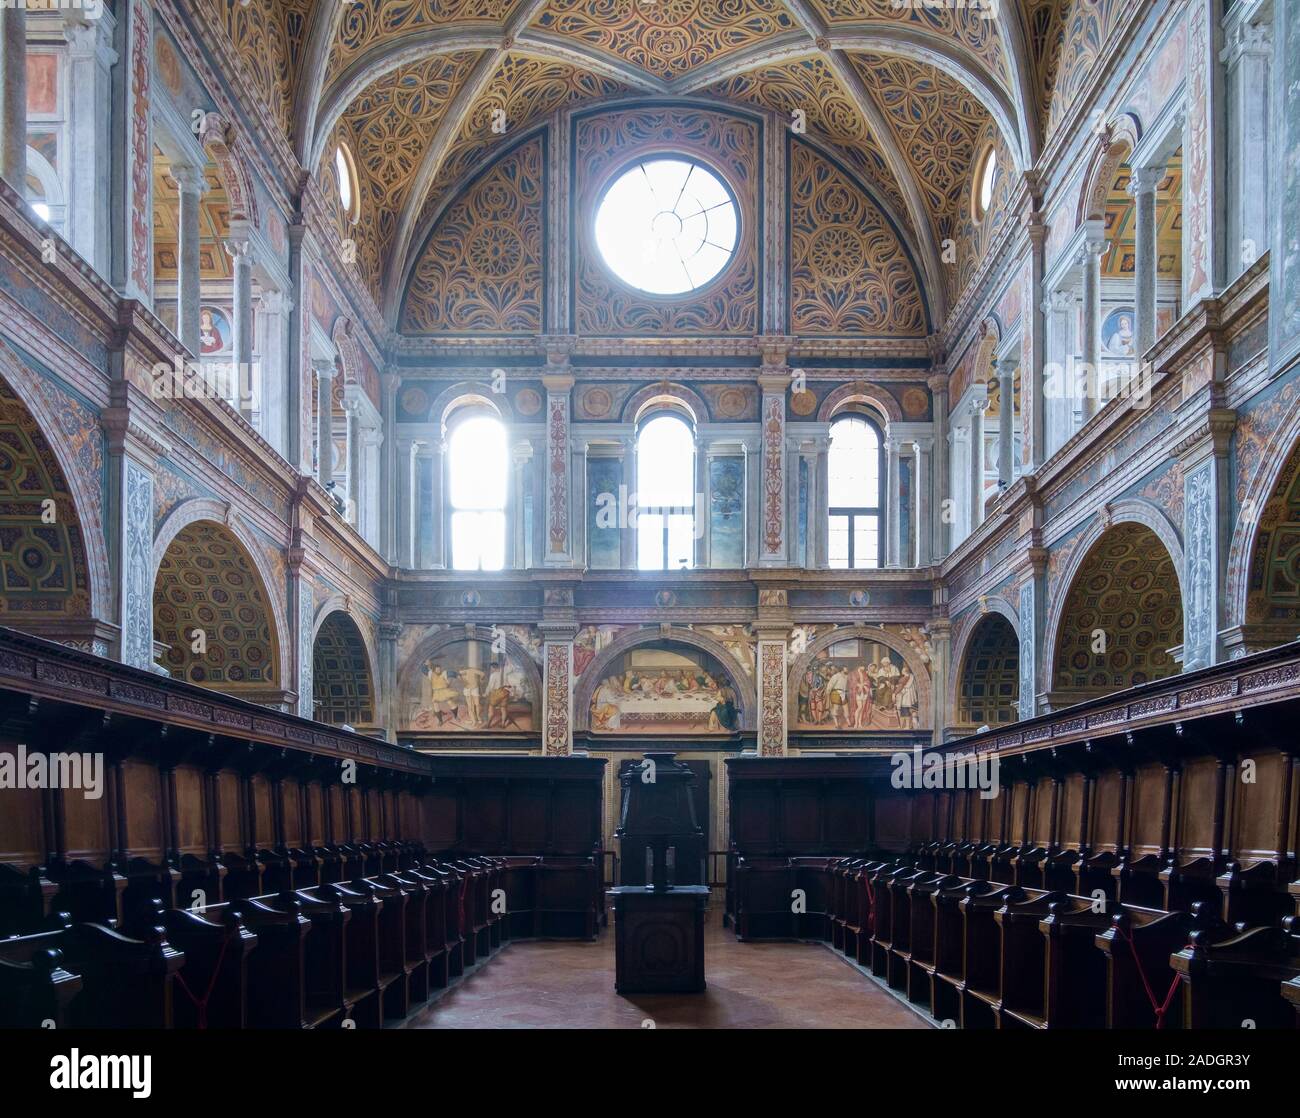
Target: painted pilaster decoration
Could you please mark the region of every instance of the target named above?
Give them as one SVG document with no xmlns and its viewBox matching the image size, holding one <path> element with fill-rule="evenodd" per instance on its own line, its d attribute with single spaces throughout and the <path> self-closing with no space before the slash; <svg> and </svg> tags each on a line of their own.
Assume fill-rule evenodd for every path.
<svg viewBox="0 0 1300 1118">
<path fill-rule="evenodd" d="M 1012 484 L 1014 475 L 1013 458 L 1014 436 L 1013 424 L 1014 418 L 1014 364 L 1006 358 L 994 362 L 994 370 L 998 385 L 999 399 L 998 430 L 999 434 L 998 473 L 999 487 L 1004 490 Z"/>
<path fill-rule="evenodd" d="M 529 466 L 533 458 L 533 449 L 531 441 L 525 438 L 516 440 L 511 447 L 512 472 L 508 498 L 508 525 L 510 536 L 509 566 L 515 569 L 525 569 L 527 565 L 527 536 L 526 497 Z"/>
<path fill-rule="evenodd" d="M 1021 573 L 1021 580 L 1018 612 L 1020 622 L 1018 719 L 1025 720 L 1036 716 L 1038 705 L 1038 686 L 1037 673 L 1038 655 L 1046 612 L 1046 587 L 1047 551 L 1043 548 L 1030 548 L 1028 555 L 1029 564 Z"/>
<path fill-rule="evenodd" d="M 932 681 L 933 725 L 932 743 L 939 746 L 945 738 L 944 722 L 948 714 L 944 709 L 943 696 L 947 694 L 951 652 L 951 622 L 945 617 L 934 619 L 926 628 L 926 634 L 930 642 L 931 654 L 930 664 Z"/>
<path fill-rule="evenodd" d="M 24 7 L 13 4 L 0 5 L 0 176 L 22 197 L 26 192 L 27 102 L 27 56 L 26 25 L 27 13 Z"/>
<path fill-rule="evenodd" d="M 122 203 L 122 245 L 126 246 L 126 259 L 114 268 L 114 282 L 120 284 L 128 296 L 152 305 L 153 235 L 152 175 L 153 150 L 151 100 L 152 56 L 152 10 L 148 0 L 133 0 L 127 10 L 128 25 L 125 36 L 128 55 L 125 70 L 125 117 L 127 124 L 127 156 L 124 167 L 125 180 L 120 183 Z"/>
<path fill-rule="evenodd" d="M 283 370 L 286 366 L 286 343 L 288 336 L 288 319 L 292 309 L 292 301 L 279 290 L 264 290 L 258 300 L 256 312 L 258 341 L 257 346 L 261 366 L 268 370 Z M 286 453 L 286 441 L 290 425 L 287 420 L 289 405 L 286 395 L 289 382 L 287 378 L 268 377 L 261 380 L 257 403 L 260 410 L 257 428 L 278 451 Z"/>
<path fill-rule="evenodd" d="M 787 674 L 790 662 L 789 637 L 791 629 L 788 600 L 788 592 L 785 588 L 760 586 L 758 593 L 759 614 L 755 632 L 757 638 L 758 706 L 756 725 L 757 731 L 757 751 L 760 757 L 779 757 L 785 755 L 788 747 Z"/>
<path fill-rule="evenodd" d="M 1221 285 L 1220 242 L 1220 216 L 1216 208 L 1216 184 L 1223 183 L 1223 73 L 1220 57 L 1221 28 L 1216 17 L 1223 0 L 1189 0 L 1187 23 L 1188 63 L 1183 200 L 1184 226 L 1184 309 L 1198 300 L 1214 295 Z"/>
<path fill-rule="evenodd" d="M 1228 160 L 1231 176 L 1225 195 L 1228 201 L 1226 279 L 1231 279 L 1251 265 L 1269 246 L 1269 175 L 1271 74 L 1273 34 L 1271 17 L 1259 20 L 1261 9 L 1269 9 L 1272 4 L 1255 2 L 1235 4 L 1224 20 L 1225 46 L 1220 57 L 1226 68 L 1228 144 L 1235 144 L 1234 156 Z"/>
<path fill-rule="evenodd" d="M 562 359 L 563 372 L 552 373 L 543 378 L 547 393 L 547 456 L 545 502 L 546 520 L 546 545 L 545 564 L 549 566 L 569 566 L 573 561 L 572 514 L 572 497 L 570 439 L 571 398 L 574 379 L 567 367 L 567 354 Z"/>
<path fill-rule="evenodd" d="M 191 165 L 173 164 L 169 170 L 179 189 L 177 336 L 187 351 L 196 358 L 201 353 L 200 332 L 200 232 L 201 200 L 208 187 L 203 168 Z"/>
<path fill-rule="evenodd" d="M 932 398 L 934 433 L 932 472 L 932 518 L 929 555 L 932 562 L 941 559 L 949 553 L 948 525 L 952 521 L 947 504 L 949 494 L 948 439 L 949 426 L 948 403 L 948 374 L 941 365 L 936 367 L 927 382 Z"/>
<path fill-rule="evenodd" d="M 116 581 L 117 621 L 120 630 L 119 659 L 131 667 L 154 670 L 153 584 L 155 572 L 153 550 L 153 514 L 156 462 L 172 449 L 158 432 L 163 429 L 158 415 L 149 423 L 143 417 L 157 410 L 153 404 L 144 402 L 125 380 L 112 384 L 112 403 L 101 415 L 108 440 L 110 503 L 109 525 L 110 549 Z"/>
<path fill-rule="evenodd" d="M 1099 409 L 1101 388 L 1099 376 L 1101 318 L 1101 259 L 1109 245 L 1103 235 L 1088 236 L 1078 259 L 1083 272 L 1083 324 L 1082 353 L 1084 375 L 1079 387 L 1082 394 L 1081 407 L 1082 422 L 1086 423 Z"/>
<path fill-rule="evenodd" d="M 390 564 L 397 561 L 397 532 L 400 491 L 398 486 L 397 451 L 399 445 L 395 439 L 389 439 L 380 454 L 380 493 L 383 497 L 376 502 L 379 517 L 378 528 L 379 537 L 378 550 Z M 382 426 L 383 431 L 394 431 L 396 422 L 396 395 L 402 379 L 397 375 L 388 375 L 383 378 L 381 402 Z"/>
<path fill-rule="evenodd" d="M 399 725 L 400 713 L 399 709 L 400 701 L 397 685 L 397 645 L 402 633 L 402 624 L 391 620 L 384 620 L 378 627 L 378 694 L 384 696 L 384 707 L 376 713 L 386 728 L 387 741 L 396 743 L 395 727 Z"/>
<path fill-rule="evenodd" d="M 1236 411 L 1224 408 L 1211 408 L 1188 436 L 1174 448 L 1183 466 L 1185 523 L 1183 527 L 1184 549 L 1183 589 L 1184 633 L 1182 664 L 1184 672 L 1208 667 L 1221 661 L 1219 631 L 1224 627 L 1225 609 L 1226 562 L 1231 532 L 1231 479 L 1230 440 L 1236 425 Z"/>
<path fill-rule="evenodd" d="M 304 579 L 300 569 L 293 576 L 297 597 L 297 639 L 296 674 L 298 691 L 297 702 L 297 712 L 302 718 L 314 718 L 313 641 L 314 611 L 314 593 L 311 584 Z"/>
<path fill-rule="evenodd" d="M 289 225 L 289 277 L 294 297 L 288 305 L 289 321 L 286 397 L 288 440 L 286 456 L 303 475 L 314 476 L 314 434 L 312 420 L 314 405 L 311 328 L 312 274 L 307 255 L 308 238 L 306 227 L 299 218 Z"/>
<path fill-rule="evenodd" d="M 574 591 L 572 585 L 549 585 L 543 589 L 543 619 L 539 626 L 543 641 L 542 747 L 544 755 L 559 757 L 571 755 L 573 746 L 574 640 L 578 629 L 574 607 Z"/>
<path fill-rule="evenodd" d="M 788 369 L 769 363 L 769 355 L 765 355 L 763 372 L 759 379 L 761 394 L 760 412 L 762 432 L 760 471 L 759 516 L 760 543 L 759 566 L 782 566 L 788 561 L 785 413 L 785 394 L 790 382 Z"/>
<path fill-rule="evenodd" d="M 1157 275 L 1156 206 L 1156 189 L 1166 173 L 1162 167 L 1135 168 L 1130 179 L 1129 191 L 1135 200 L 1135 240 L 1136 344 L 1139 357 L 1144 357 L 1156 341 Z"/>
<path fill-rule="evenodd" d="M 810 536 L 810 541 L 815 540 L 815 560 L 814 564 L 817 569 L 829 569 L 829 460 L 830 438 L 824 435 L 815 441 L 816 448 L 815 473 L 816 482 L 814 510 L 815 530 Z"/>
<path fill-rule="evenodd" d="M 414 517 L 416 528 L 415 565 L 421 569 L 434 569 L 443 567 L 440 529 L 443 519 L 440 513 L 442 509 L 440 478 L 441 474 L 442 444 L 428 440 L 415 444 L 415 487 L 416 497 Z"/>
<path fill-rule="evenodd" d="M 93 20 L 86 12 L 68 8 L 64 13 L 69 62 L 68 103 L 70 166 L 68 196 L 72 247 L 102 275 L 110 274 L 111 232 L 103 199 L 110 196 L 112 172 L 112 70 L 119 56 L 113 46 L 117 20 L 105 4 Z"/>
</svg>

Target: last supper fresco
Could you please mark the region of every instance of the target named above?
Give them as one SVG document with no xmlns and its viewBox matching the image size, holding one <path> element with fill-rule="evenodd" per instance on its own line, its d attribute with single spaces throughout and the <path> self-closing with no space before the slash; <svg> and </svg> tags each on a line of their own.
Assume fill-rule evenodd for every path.
<svg viewBox="0 0 1300 1118">
<path fill-rule="evenodd" d="M 797 705 L 793 728 L 813 730 L 863 730 L 916 729 L 920 725 L 919 694 L 916 680 L 901 656 L 891 649 L 876 642 L 856 638 L 837 642 L 818 652 L 802 672 L 797 682 Z"/>
<path fill-rule="evenodd" d="M 683 734 L 727 734 L 739 728 L 740 714 L 737 695 L 725 671 L 712 655 L 692 648 L 667 643 L 631 649 L 602 670 L 602 677 L 593 694 L 590 711 L 590 726 L 594 733 Z"/>
</svg>

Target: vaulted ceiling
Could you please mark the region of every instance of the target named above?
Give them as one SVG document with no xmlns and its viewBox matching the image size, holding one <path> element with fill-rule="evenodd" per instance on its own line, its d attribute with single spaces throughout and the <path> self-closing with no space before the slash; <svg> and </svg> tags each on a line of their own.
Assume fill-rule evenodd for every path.
<svg viewBox="0 0 1300 1118">
<path fill-rule="evenodd" d="M 451 196 L 513 139 L 561 108 L 634 95 L 690 95 L 766 108 L 799 123 L 808 139 L 834 155 L 872 189 L 916 249 L 927 284 L 948 302 L 965 279 L 939 264 L 944 241 L 958 234 L 982 135 L 997 134 L 1010 177 L 1033 163 L 1062 106 L 1054 91 L 1061 64 L 1089 70 L 1096 57 L 1087 50 L 1121 20 L 1135 0 L 1030 0 L 983 9 L 978 5 L 896 5 L 894 0 L 364 0 L 315 4 L 302 0 L 198 0 L 200 10 L 230 38 L 252 94 L 270 107 L 304 166 L 328 181 L 334 147 L 345 138 L 356 159 L 362 205 L 356 233 L 358 269 L 391 320 L 412 255 Z"/>
</svg>

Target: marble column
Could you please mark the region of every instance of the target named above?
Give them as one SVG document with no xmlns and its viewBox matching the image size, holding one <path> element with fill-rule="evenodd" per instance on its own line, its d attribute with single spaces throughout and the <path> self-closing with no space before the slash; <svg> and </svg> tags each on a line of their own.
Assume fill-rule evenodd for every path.
<svg viewBox="0 0 1300 1118">
<path fill-rule="evenodd" d="M 1235 6 L 1225 24 L 1226 45 L 1220 57 L 1227 69 L 1229 144 L 1235 146 L 1229 162 L 1230 174 L 1226 192 L 1228 209 L 1228 279 L 1250 266 L 1269 247 L 1269 133 L 1271 125 L 1271 69 L 1273 42 L 1271 22 L 1251 23 L 1247 14 L 1252 5 L 1245 3 Z"/>
<path fill-rule="evenodd" d="M 257 302 L 257 326 L 260 380 L 259 389 L 257 428 L 272 446 L 287 456 L 287 416 L 289 412 L 288 342 L 289 318 L 292 311 L 292 301 L 279 290 L 264 290 Z"/>
<path fill-rule="evenodd" d="M 999 444 L 998 465 L 999 483 L 1002 489 L 1009 488 L 1013 480 L 1014 416 L 1014 365 L 1009 359 L 994 362 L 994 370 L 998 380 L 999 394 Z"/>
<path fill-rule="evenodd" d="M 1156 188 L 1165 175 L 1164 168 L 1149 167 L 1133 169 L 1128 190 L 1135 200 L 1135 333 L 1137 358 L 1142 360 L 1156 342 L 1157 275 L 1156 214 Z"/>
<path fill-rule="evenodd" d="M 1044 391 L 1045 364 L 1049 359 L 1047 355 L 1047 316 L 1044 303 L 1045 249 L 1047 227 L 1041 213 L 1031 213 L 1026 220 L 1025 227 L 1030 241 L 1030 307 L 1025 317 L 1028 331 L 1028 366 L 1022 376 L 1025 391 L 1022 409 L 1029 419 L 1025 437 L 1029 443 L 1029 468 L 1036 471 L 1047 458 L 1046 431 L 1047 404 Z"/>
<path fill-rule="evenodd" d="M 1100 347 L 1101 317 L 1101 260 L 1107 248 L 1106 239 L 1099 237 L 1088 237 L 1079 260 L 1083 270 L 1083 329 L 1082 348 L 1083 368 L 1078 389 L 1082 392 L 1081 407 L 1082 422 L 1086 424 L 1101 406 Z"/>
<path fill-rule="evenodd" d="M 337 370 L 333 358 L 317 358 L 313 362 L 316 384 L 316 408 L 317 412 L 315 469 L 318 482 L 328 491 L 333 478 L 332 417 L 332 382 Z"/>
<path fill-rule="evenodd" d="M 887 495 L 885 565 L 892 567 L 900 567 L 901 521 L 901 493 L 900 444 L 898 439 L 888 435 L 886 444 L 887 448 Z"/>
<path fill-rule="evenodd" d="M 0 9 L 0 176 L 23 198 L 26 193 L 27 101 L 27 74 L 26 9 L 5 4 Z"/>
<path fill-rule="evenodd" d="M 361 460 L 361 442 L 359 426 L 359 404 L 354 398 L 344 398 L 346 444 L 346 463 L 347 475 L 346 490 L 347 504 L 346 519 L 360 531 L 361 523 L 362 493 Z"/>
<path fill-rule="evenodd" d="M 934 441 L 933 437 L 918 437 L 913 440 L 915 469 L 915 475 L 913 483 L 914 501 L 913 529 L 915 541 L 915 566 L 926 567 L 932 562 L 931 534 L 933 529 L 930 490 L 931 480 L 930 462 Z"/>
<path fill-rule="evenodd" d="M 941 559 L 949 553 L 949 527 L 953 519 L 953 508 L 949 503 L 949 475 L 948 454 L 949 444 L 948 379 L 946 371 L 937 370 L 927 381 L 932 398 L 934 432 L 932 525 L 929 550 L 931 562 Z"/>
<path fill-rule="evenodd" d="M 201 200 L 208 187 L 203 167 L 174 163 L 169 170 L 179 189 L 177 321 L 177 336 L 187 351 L 197 358 L 201 351 L 200 334 L 200 234 Z"/>
<path fill-rule="evenodd" d="M 397 562 L 397 540 L 398 504 L 400 497 L 396 464 L 397 441 L 391 439 L 381 452 L 380 483 L 379 492 L 384 496 L 376 502 L 379 515 L 378 528 L 379 540 L 378 549 L 388 562 Z M 395 431 L 396 417 L 396 396 L 400 381 L 400 376 L 384 376 L 381 401 L 382 429 L 389 432 Z"/>
<path fill-rule="evenodd" d="M 226 243 L 226 250 L 232 258 L 233 270 L 233 313 L 232 317 L 233 361 L 242 368 L 249 368 L 252 360 L 253 336 L 252 245 L 246 237 L 233 236 Z"/>
<path fill-rule="evenodd" d="M 116 20 L 105 4 L 95 20 L 69 10 L 65 14 L 65 36 L 68 42 L 68 146 L 71 154 L 68 195 L 68 239 L 74 249 L 104 278 L 110 273 L 110 227 L 107 207 L 102 204 L 111 189 L 112 159 L 111 137 L 112 93 L 112 68 L 118 56 L 112 45 Z"/>
</svg>

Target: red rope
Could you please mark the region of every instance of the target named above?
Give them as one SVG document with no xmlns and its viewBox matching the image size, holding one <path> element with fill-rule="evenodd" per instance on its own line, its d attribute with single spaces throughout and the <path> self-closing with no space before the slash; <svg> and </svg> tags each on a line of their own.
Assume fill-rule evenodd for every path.
<svg viewBox="0 0 1300 1118">
<path fill-rule="evenodd" d="M 207 1009 L 209 1001 L 214 990 L 228 946 L 236 933 L 231 929 L 223 939 L 207 988 L 201 1000 L 196 998 L 186 983 L 179 970 L 176 974 L 176 978 L 182 990 L 196 1007 L 198 1020 L 197 1029 L 207 1029 Z"/>
<path fill-rule="evenodd" d="M 1164 1019 L 1182 979 L 1182 974 L 1176 972 L 1172 983 L 1162 1003 L 1158 1001 L 1143 968 L 1132 934 L 1121 925 L 1117 929 L 1120 935 L 1129 944 L 1136 968 L 1155 1016 L 1155 1028 L 1160 1031 L 1163 1027 Z"/>
</svg>

